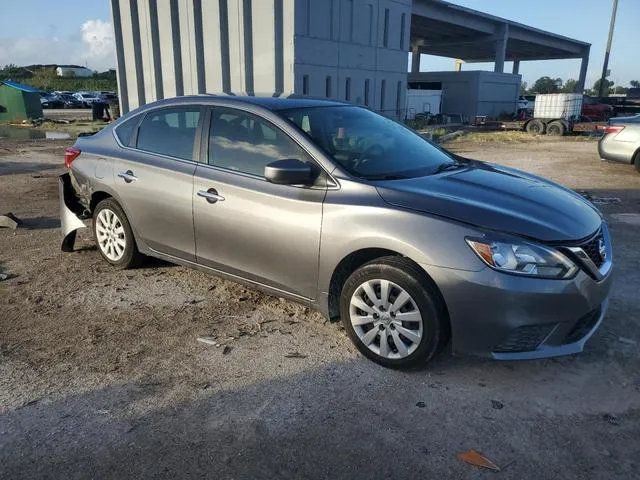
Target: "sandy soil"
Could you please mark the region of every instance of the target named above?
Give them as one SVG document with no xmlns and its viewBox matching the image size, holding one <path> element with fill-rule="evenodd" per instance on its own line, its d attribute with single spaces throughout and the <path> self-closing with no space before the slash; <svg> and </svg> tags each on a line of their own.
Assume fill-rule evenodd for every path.
<svg viewBox="0 0 640 480">
<path fill-rule="evenodd" d="M 640 214 L 640 176 L 629 166 L 600 162 L 593 142 L 544 141 L 510 145 L 457 142 L 450 147 L 462 155 L 501 163 L 538 173 L 592 196 L 607 215 L 613 236 L 617 263 L 609 316 L 580 356 L 531 362 L 505 363 L 443 355 L 424 369 L 408 373 L 385 370 L 360 357 L 340 327 L 304 307 L 202 273 L 155 261 L 133 271 L 114 271 L 98 257 L 88 228 L 80 232 L 77 253 L 60 252 L 57 187 L 66 141 L 1 141 L 0 146 L 0 214 L 11 211 L 25 222 L 18 230 L 0 229 L 0 271 L 10 276 L 0 283 L 0 478 L 172 478 L 194 476 L 229 478 L 485 478 L 488 473 L 460 462 L 455 455 L 472 447 L 506 468 L 498 474 L 502 478 L 640 478 L 640 321 L 637 294 L 640 283 L 639 226 L 622 214 Z M 219 347 L 198 342 L 201 336 L 215 337 Z"/>
<path fill-rule="evenodd" d="M 43 117 L 48 119 L 61 120 L 90 120 L 92 117 L 92 110 L 89 108 L 84 108 L 80 109 L 43 109 Z"/>
</svg>

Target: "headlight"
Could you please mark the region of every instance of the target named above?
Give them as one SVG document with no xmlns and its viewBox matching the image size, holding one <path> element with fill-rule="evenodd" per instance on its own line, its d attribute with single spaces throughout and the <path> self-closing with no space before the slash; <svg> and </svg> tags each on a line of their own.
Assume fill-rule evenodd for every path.
<svg viewBox="0 0 640 480">
<path fill-rule="evenodd" d="M 560 252 L 554 249 L 518 240 L 496 240 L 467 238 L 466 241 L 476 254 L 488 265 L 496 270 L 519 275 L 542 278 L 565 279 L 574 276 L 578 268 L 572 261 Z"/>
</svg>

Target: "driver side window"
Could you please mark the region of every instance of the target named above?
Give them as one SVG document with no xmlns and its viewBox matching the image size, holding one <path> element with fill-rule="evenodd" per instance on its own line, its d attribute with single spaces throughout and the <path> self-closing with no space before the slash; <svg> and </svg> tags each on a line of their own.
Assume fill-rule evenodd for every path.
<svg viewBox="0 0 640 480">
<path fill-rule="evenodd" d="M 310 158 L 304 150 L 287 135 L 271 123 L 255 115 L 234 109 L 216 107 L 212 109 L 209 137 L 209 144 L 208 163 L 218 167 L 257 176 L 264 177 L 264 169 L 266 165 L 277 160 L 290 159 L 297 159 L 304 162 L 309 162 Z"/>
</svg>

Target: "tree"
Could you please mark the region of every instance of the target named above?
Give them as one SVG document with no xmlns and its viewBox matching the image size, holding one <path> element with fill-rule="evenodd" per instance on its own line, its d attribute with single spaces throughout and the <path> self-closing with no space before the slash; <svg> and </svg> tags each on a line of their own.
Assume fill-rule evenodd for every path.
<svg viewBox="0 0 640 480">
<path fill-rule="evenodd" d="M 575 93 L 578 83 L 575 79 L 568 79 L 564 84 L 561 89 L 562 94 L 563 93 Z"/>
<path fill-rule="evenodd" d="M 527 89 L 528 85 L 526 81 L 522 81 L 520 87 L 520 95 L 523 95 L 527 93 Z"/>
<path fill-rule="evenodd" d="M 619 94 L 626 94 L 627 92 L 627 88 L 624 87 L 619 85 L 614 88 L 614 92 L 612 93 Z"/>
<path fill-rule="evenodd" d="M 636 88 L 640 88 L 640 81 L 636 80 L 631 80 L 629 83 L 631 87 Z"/>
<path fill-rule="evenodd" d="M 553 79 L 547 76 L 543 76 L 536 80 L 536 81 L 531 89 L 532 92 L 537 93 L 543 94 L 548 93 L 558 93 L 562 85 L 562 79 L 559 78 Z"/>
<path fill-rule="evenodd" d="M 605 80 L 603 92 L 603 96 L 607 96 L 614 91 L 612 88 L 614 86 L 614 82 L 605 78 Z M 599 95 L 601 79 L 599 79 L 594 83 L 593 90 L 595 95 Z"/>
</svg>

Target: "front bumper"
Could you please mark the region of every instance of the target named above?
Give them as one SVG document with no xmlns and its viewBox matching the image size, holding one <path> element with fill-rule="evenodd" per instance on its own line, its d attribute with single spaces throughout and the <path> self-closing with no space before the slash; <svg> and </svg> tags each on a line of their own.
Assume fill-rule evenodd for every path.
<svg viewBox="0 0 640 480">
<path fill-rule="evenodd" d="M 61 247 L 62 251 L 69 252 L 73 251 L 76 237 L 76 230 L 87 227 L 82 220 L 86 217 L 84 207 L 79 203 L 77 198 L 74 194 L 70 176 L 68 172 L 59 177 L 59 197 L 61 226 L 63 238 Z"/>
<path fill-rule="evenodd" d="M 448 269 L 422 265 L 440 288 L 448 309 L 452 332 L 452 346 L 454 353 L 473 354 L 506 360 L 535 359 L 571 354 L 582 351 L 586 342 L 600 325 L 605 314 L 612 282 L 611 270 L 599 282 L 582 270 L 571 280 L 554 280 L 520 277 L 501 273 L 488 268 L 475 272 Z"/>
</svg>

